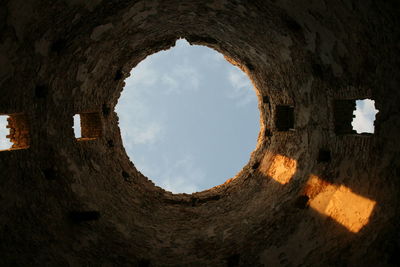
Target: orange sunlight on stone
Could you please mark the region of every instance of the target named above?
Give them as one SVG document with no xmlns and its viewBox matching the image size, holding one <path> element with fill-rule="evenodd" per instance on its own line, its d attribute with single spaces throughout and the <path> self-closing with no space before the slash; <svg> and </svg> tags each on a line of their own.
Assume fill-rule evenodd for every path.
<svg viewBox="0 0 400 267">
<path fill-rule="evenodd" d="M 297 161 L 288 157 L 278 154 L 269 158 L 268 156 L 264 157 L 263 162 L 261 169 L 262 172 L 273 179 L 281 184 L 287 184 L 292 178 L 296 171 L 297 165 Z M 271 164 L 265 168 L 267 161 L 271 162 Z"/>
<path fill-rule="evenodd" d="M 356 233 L 360 231 L 368 222 L 371 214 L 376 204 L 376 202 L 372 200 L 353 193 L 349 188 L 342 185 L 339 186 L 330 184 L 314 175 L 311 175 L 308 181 L 305 189 L 305 193 L 310 199 L 309 204 L 312 208 L 320 213 L 330 217 L 347 228 L 351 232 Z"/>
</svg>

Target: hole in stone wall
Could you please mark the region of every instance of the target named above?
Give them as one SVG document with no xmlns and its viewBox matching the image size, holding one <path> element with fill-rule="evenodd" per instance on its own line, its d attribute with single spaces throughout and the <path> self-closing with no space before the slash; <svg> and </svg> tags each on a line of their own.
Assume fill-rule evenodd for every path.
<svg viewBox="0 0 400 267">
<path fill-rule="evenodd" d="M 355 110 L 356 106 L 355 100 L 335 100 L 334 103 L 334 128 L 335 133 L 339 135 L 346 134 L 354 134 L 355 132 L 352 127 L 351 123 L 353 119 L 353 111 Z"/>
<path fill-rule="evenodd" d="M 57 173 L 55 169 L 51 167 L 49 168 L 43 169 L 42 172 L 44 176 L 47 180 L 56 180 L 57 176 Z"/>
<path fill-rule="evenodd" d="M 334 117 L 335 133 L 339 135 L 346 134 L 370 134 L 374 133 L 374 126 L 375 116 L 378 110 L 376 110 L 374 105 L 374 101 L 370 99 L 356 100 L 350 99 L 352 100 L 334 100 Z"/>
<path fill-rule="evenodd" d="M 229 256 L 227 259 L 227 267 L 232 267 L 239 266 L 240 264 L 240 254 L 236 254 Z"/>
<path fill-rule="evenodd" d="M 35 96 L 38 98 L 45 98 L 47 95 L 49 90 L 47 86 L 42 84 L 40 84 L 35 87 Z"/>
<path fill-rule="evenodd" d="M 379 111 L 375 109 L 374 101 L 370 99 L 365 99 L 361 100 L 356 100 L 356 109 L 353 114 L 354 118 L 352 122 L 352 126 L 353 128 L 358 134 L 363 133 L 374 133 L 374 125 L 375 117 L 378 112 Z"/>
<path fill-rule="evenodd" d="M 321 162 L 325 162 L 326 163 L 331 161 L 331 154 L 330 150 L 326 149 L 320 149 L 318 155 L 317 161 L 321 163 Z"/>
<path fill-rule="evenodd" d="M 68 216 L 72 222 L 77 223 L 79 223 L 91 221 L 95 221 L 99 220 L 101 216 L 99 212 L 97 211 L 73 211 L 69 212 Z"/>
<path fill-rule="evenodd" d="M 11 148 L 13 144 L 7 137 L 9 134 L 9 129 L 7 128 L 8 122 L 7 123 L 8 116 L 2 115 L 0 117 L 0 150 L 6 150 Z"/>
<path fill-rule="evenodd" d="M 97 112 L 85 112 L 87 113 L 82 113 L 74 115 L 74 130 L 75 136 L 79 141 L 92 140 L 101 137 L 102 133 L 102 126 L 100 114 Z"/>
<path fill-rule="evenodd" d="M 80 116 L 79 114 L 75 114 L 73 118 L 74 124 L 73 128 L 74 132 L 75 138 L 80 138 L 82 137 L 81 132 L 81 123 Z"/>
<path fill-rule="evenodd" d="M 106 117 L 110 115 L 111 111 L 111 109 L 107 104 L 103 104 L 102 107 L 102 112 L 104 117 Z"/>
<path fill-rule="evenodd" d="M 22 113 L 17 114 L 13 114 L 5 115 L 0 116 L 0 150 L 6 150 L 25 149 L 29 148 L 30 144 L 30 140 L 29 125 L 27 116 Z"/>
<path fill-rule="evenodd" d="M 276 106 L 276 114 L 275 121 L 276 129 L 279 131 L 286 131 L 293 130 L 294 128 L 294 108 L 291 106 L 283 105 L 280 105 Z"/>
<path fill-rule="evenodd" d="M 56 53 L 59 54 L 65 49 L 66 49 L 67 45 L 67 41 L 64 39 L 62 38 L 55 41 L 51 44 L 50 49 L 51 51 Z"/>
<path fill-rule="evenodd" d="M 259 127 L 258 101 L 250 80 L 242 71 L 225 60 L 223 55 L 207 47 L 188 44 L 185 40 L 178 40 L 174 48 L 151 55 L 133 69 L 116 107 L 118 114 L 123 142 L 127 153 L 137 168 L 157 185 L 175 193 L 190 193 L 204 190 L 223 183 L 228 179 L 235 176 L 248 161 L 251 151 L 255 149 Z"/>
<path fill-rule="evenodd" d="M 114 146 L 114 141 L 112 140 L 108 140 L 107 143 L 108 147 L 113 148 Z"/>
<path fill-rule="evenodd" d="M 260 166 L 260 162 L 257 162 L 252 165 L 252 169 L 255 170 Z"/>
<path fill-rule="evenodd" d="M 269 97 L 267 96 L 263 96 L 263 102 L 264 104 L 268 104 L 269 106 L 270 102 Z"/>
<path fill-rule="evenodd" d="M 146 259 L 140 259 L 137 264 L 137 267 L 147 267 L 152 266 L 149 264 L 151 264 L 150 260 Z"/>
</svg>

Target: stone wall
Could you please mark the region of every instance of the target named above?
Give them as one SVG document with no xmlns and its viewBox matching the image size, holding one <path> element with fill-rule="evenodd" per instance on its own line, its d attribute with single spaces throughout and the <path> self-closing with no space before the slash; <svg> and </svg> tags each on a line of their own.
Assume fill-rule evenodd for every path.
<svg viewBox="0 0 400 267">
<path fill-rule="evenodd" d="M 168 0 L 89 0 L 50 1 L 40 0 L 6 0 L 0 2 L 0 114 L 25 113 L 29 121 L 30 148 L 0 152 L 0 266 L 395 266 L 399 264 L 400 169 L 398 136 L 400 127 L 399 54 L 399 4 L 395 1 L 355 1 L 225 0 L 188 1 Z M 148 55 L 171 47 L 179 37 L 215 49 L 248 74 L 258 94 L 261 127 L 257 145 L 246 166 L 224 184 L 195 194 L 172 194 L 156 186 L 135 168 L 135 158 L 129 159 L 123 147 L 115 107 L 129 71 Z M 378 111 L 373 135 L 338 135 L 335 131 L 335 100 L 372 98 Z M 73 131 L 73 116 L 83 111 L 98 111 L 102 125 L 101 132 L 96 139 L 76 141 Z M 293 106 L 294 130 L 277 132 L 275 116 L 278 105 Z"/>
<path fill-rule="evenodd" d="M 97 138 L 101 137 L 102 131 L 102 123 L 101 118 L 99 113 L 95 112 L 91 113 L 82 113 L 80 114 L 81 124 L 81 128 L 82 138 L 86 139 L 89 138 Z"/>
<path fill-rule="evenodd" d="M 22 114 L 11 114 L 7 119 L 8 125 L 6 126 L 9 130 L 9 135 L 5 136 L 13 143 L 11 148 L 14 149 L 24 149 L 29 148 L 30 142 L 29 124 L 29 120 L 26 115 Z"/>
</svg>

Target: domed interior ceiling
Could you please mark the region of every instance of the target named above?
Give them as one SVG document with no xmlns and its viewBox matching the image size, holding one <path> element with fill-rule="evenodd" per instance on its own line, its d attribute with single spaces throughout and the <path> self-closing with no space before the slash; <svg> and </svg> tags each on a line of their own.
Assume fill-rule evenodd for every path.
<svg viewBox="0 0 400 267">
<path fill-rule="evenodd" d="M 80 0 L 60 1 L 8 0 L 0 3 L 0 114 L 9 116 L 10 139 L 14 145 L 10 150 L 0 152 L 0 266 L 333 266 L 396 266 L 399 262 L 399 207 L 400 169 L 398 136 L 400 127 L 399 102 L 399 4 L 395 1 L 308 1 L 264 1 L 224 0 L 195 1 L 159 0 L 122 1 Z M 148 55 L 172 47 L 178 38 L 184 38 L 193 44 L 206 45 L 224 54 L 228 60 L 245 71 L 257 89 L 261 121 L 258 143 L 249 162 L 236 177 L 222 185 L 194 194 L 173 194 L 157 187 L 139 172 L 128 158 L 122 145 L 115 106 L 130 70 Z M 351 124 L 356 99 L 373 99 L 379 112 L 376 117 L 374 134 L 355 134 Z M 81 114 L 82 138 L 76 139 L 72 128 L 74 114 Z"/>
</svg>

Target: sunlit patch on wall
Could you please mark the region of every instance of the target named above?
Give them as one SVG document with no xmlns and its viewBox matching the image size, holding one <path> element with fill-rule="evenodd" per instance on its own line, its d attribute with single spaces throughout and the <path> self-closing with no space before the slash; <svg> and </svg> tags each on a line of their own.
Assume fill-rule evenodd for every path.
<svg viewBox="0 0 400 267">
<path fill-rule="evenodd" d="M 370 99 L 364 99 L 362 100 L 356 100 L 356 109 L 353 114 L 354 116 L 352 123 L 353 128 L 358 134 L 363 133 L 374 133 L 374 123 L 376 114 L 379 111 L 375 109 L 375 104 L 374 106 L 375 101 Z"/>
<path fill-rule="evenodd" d="M 297 165 L 297 161 L 295 160 L 280 154 L 276 154 L 278 155 L 274 155 L 271 159 L 265 158 L 264 158 L 261 170 L 264 174 L 270 177 L 281 184 L 287 184 L 292 178 L 296 171 Z M 271 163 L 267 169 L 264 167 L 268 161 L 268 159 Z"/>
<path fill-rule="evenodd" d="M 309 206 L 320 213 L 329 217 L 330 217 L 353 233 L 357 233 L 369 222 L 369 218 L 376 204 L 375 201 L 354 193 L 348 187 L 341 185 L 339 186 L 331 184 L 314 175 L 311 175 L 305 188 L 305 194 L 310 198 L 309 202 Z"/>
</svg>

